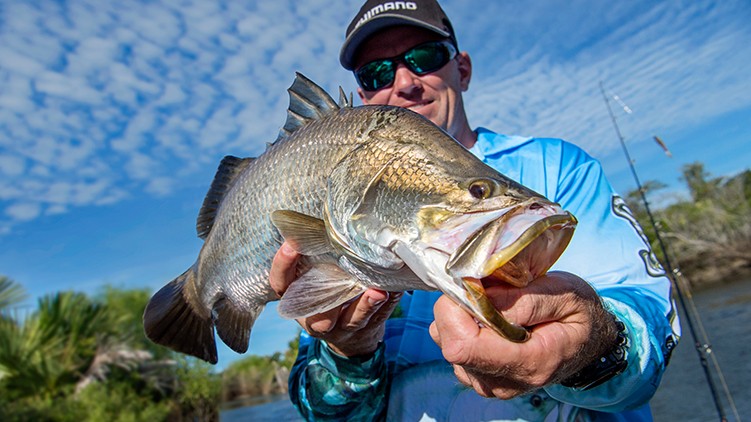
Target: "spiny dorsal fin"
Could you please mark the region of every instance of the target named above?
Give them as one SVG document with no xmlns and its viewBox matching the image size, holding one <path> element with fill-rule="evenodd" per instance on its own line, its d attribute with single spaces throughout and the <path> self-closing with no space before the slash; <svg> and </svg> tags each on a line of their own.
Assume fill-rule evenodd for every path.
<svg viewBox="0 0 751 422">
<path fill-rule="evenodd" d="M 230 189 L 237 177 L 255 158 L 240 158 L 232 156 L 225 156 L 222 160 L 217 170 L 216 174 L 209 190 L 205 198 L 197 219 L 196 225 L 197 233 L 199 238 L 205 239 L 213 226 L 215 217 L 220 204 L 226 193 Z"/>
<path fill-rule="evenodd" d="M 349 100 L 347 97 L 345 92 L 341 86 L 339 88 L 339 95 L 340 93 L 339 102 L 339 106 L 340 108 L 351 107 L 353 106 L 353 94 L 354 93 L 350 92 Z"/>
<path fill-rule="evenodd" d="M 316 120 L 321 118 L 340 108 L 330 95 L 320 87 L 303 75 L 296 72 L 296 78 L 288 91 L 290 98 L 287 119 L 283 128 L 281 129 L 277 140 L 287 137 L 311 120 Z"/>
</svg>

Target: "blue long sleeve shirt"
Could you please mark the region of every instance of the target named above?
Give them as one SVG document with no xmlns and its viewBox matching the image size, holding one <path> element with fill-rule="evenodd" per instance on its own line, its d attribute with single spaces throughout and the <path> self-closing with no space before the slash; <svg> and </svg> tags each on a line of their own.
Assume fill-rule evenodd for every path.
<svg viewBox="0 0 751 422">
<path fill-rule="evenodd" d="M 567 249 L 552 268 L 576 274 L 593 286 L 609 310 L 626 325 L 629 337 L 628 364 L 625 372 L 590 390 L 580 391 L 558 385 L 551 385 L 533 393 L 510 400 L 486 399 L 458 383 L 451 368 L 428 333 L 434 303 L 442 293 L 419 291 L 405 295 L 400 303 L 401 317 L 387 320 L 384 342 L 372 356 L 360 359 L 348 359 L 334 354 L 325 344 L 302 333 L 298 358 L 290 376 L 290 397 L 302 415 L 309 420 L 485 420 L 651 420 L 648 402 L 656 390 L 670 354 L 680 335 L 680 328 L 670 294 L 670 283 L 649 247 L 646 237 L 623 200 L 611 189 L 599 163 L 579 148 L 562 140 L 505 136 L 479 127 L 477 142 L 469 151 L 498 171 L 558 203 L 577 217 L 579 224 Z"/>
</svg>

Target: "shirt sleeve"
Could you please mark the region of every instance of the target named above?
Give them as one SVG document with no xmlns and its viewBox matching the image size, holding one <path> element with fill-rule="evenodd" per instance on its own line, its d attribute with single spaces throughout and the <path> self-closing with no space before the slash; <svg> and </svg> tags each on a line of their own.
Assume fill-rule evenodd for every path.
<svg viewBox="0 0 751 422">
<path fill-rule="evenodd" d="M 680 334 L 677 317 L 670 293 L 671 285 L 662 268 L 652 252 L 647 239 L 637 221 L 622 199 L 612 189 L 605 177 L 599 163 L 574 146 L 564 143 L 561 156 L 561 173 L 555 200 L 577 217 L 579 223 L 571 243 L 554 268 L 576 274 L 591 284 L 601 297 L 606 308 L 626 325 L 629 341 L 626 371 L 597 387 L 586 391 L 580 391 L 558 385 L 550 386 L 545 389 L 552 397 L 572 405 L 599 411 L 616 412 L 637 408 L 648 402 L 656 390 L 670 355 Z"/>
<path fill-rule="evenodd" d="M 326 421 L 330 420 L 373 421 L 381 420 L 385 413 L 386 403 L 387 373 L 384 355 L 384 347 L 382 342 L 371 356 L 348 358 L 336 354 L 322 341 L 311 337 L 303 332 L 301 336 L 297 359 L 292 369 L 289 379 L 289 394 L 292 402 L 306 420 Z"/>
</svg>

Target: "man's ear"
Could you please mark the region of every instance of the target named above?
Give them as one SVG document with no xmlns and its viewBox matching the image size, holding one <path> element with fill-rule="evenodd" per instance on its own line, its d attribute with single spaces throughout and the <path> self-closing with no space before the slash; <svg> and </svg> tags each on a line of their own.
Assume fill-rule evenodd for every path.
<svg viewBox="0 0 751 422">
<path fill-rule="evenodd" d="M 470 82 L 472 73 L 472 64 L 470 56 L 467 52 L 460 52 L 457 57 L 459 74 L 460 76 L 460 86 L 463 91 L 467 91 L 469 87 Z"/>
</svg>

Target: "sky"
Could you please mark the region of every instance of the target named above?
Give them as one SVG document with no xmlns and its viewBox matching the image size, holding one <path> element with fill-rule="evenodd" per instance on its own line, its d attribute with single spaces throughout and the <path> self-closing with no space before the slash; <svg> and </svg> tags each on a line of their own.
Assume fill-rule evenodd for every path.
<svg viewBox="0 0 751 422">
<path fill-rule="evenodd" d="M 203 243 L 195 236 L 195 219 L 218 164 L 224 155 L 256 156 L 276 137 L 285 120 L 289 86 L 299 71 L 335 95 L 340 85 L 348 93 L 357 88 L 351 74 L 339 67 L 338 54 L 347 24 L 360 7 L 360 2 L 319 0 L 229 1 L 0 0 L 0 273 L 20 283 L 29 294 L 29 307 L 42 295 L 68 289 L 95 294 L 103 285 L 157 290 L 193 264 Z M 473 77 L 464 98 L 471 125 L 509 134 L 563 138 L 580 146 L 600 161 L 614 188 L 624 194 L 636 187 L 606 107 L 607 97 L 642 182 L 655 179 L 669 186 L 651 199 L 659 205 L 686 196 L 679 174 L 683 165 L 700 161 L 712 176 L 731 176 L 751 166 L 751 76 L 751 1 L 631 1 L 609 2 L 590 0 L 445 0 L 441 3 L 455 26 L 460 47 L 473 57 Z M 257 322 L 251 337 L 250 354 L 268 354 L 285 349 L 298 330 L 296 323 L 279 318 L 272 303 Z M 220 367 L 240 357 L 222 345 Z M 673 154 L 669 159 L 652 138 L 661 137 Z"/>
</svg>

